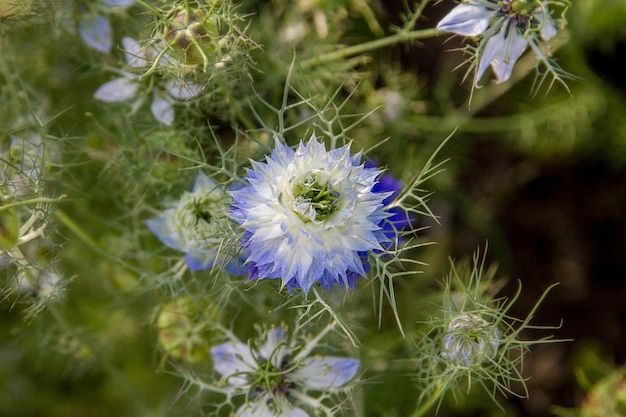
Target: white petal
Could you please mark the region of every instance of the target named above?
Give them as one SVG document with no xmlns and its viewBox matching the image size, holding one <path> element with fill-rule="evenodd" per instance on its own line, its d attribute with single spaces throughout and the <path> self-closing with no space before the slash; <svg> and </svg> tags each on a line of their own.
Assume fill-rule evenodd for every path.
<svg viewBox="0 0 626 417">
<path fill-rule="evenodd" d="M 146 225 L 153 234 L 162 242 L 166 245 L 174 249 L 182 251 L 184 250 L 181 246 L 176 234 L 172 228 L 171 223 L 167 217 L 163 216 L 162 217 L 152 218 L 145 221 Z"/>
<path fill-rule="evenodd" d="M 286 338 L 282 327 L 278 327 L 268 332 L 266 342 L 259 349 L 259 355 L 266 359 L 271 359 L 272 364 L 277 367 L 281 367 L 284 358 L 289 352 L 286 345 Z"/>
<path fill-rule="evenodd" d="M 489 27 L 490 19 L 494 16 L 495 12 L 486 8 L 477 5 L 467 4 L 460 4 L 453 9 L 441 20 L 437 26 L 437 30 L 441 30 L 465 36 L 476 36 L 482 34 Z"/>
<path fill-rule="evenodd" d="M 250 403 L 242 405 L 236 412 L 235 417 L 275 417 L 274 413 L 270 409 L 263 397 L 259 400 L 250 402 Z"/>
<path fill-rule="evenodd" d="M 528 46 L 528 40 L 514 28 L 510 30 L 505 42 L 504 54 L 499 54 L 495 56 L 491 63 L 492 68 L 496 76 L 498 84 L 507 81 L 510 77 L 515 64 L 519 58 L 524 52 Z"/>
<path fill-rule="evenodd" d="M 543 40 L 547 41 L 553 38 L 557 33 L 557 29 L 550 18 L 548 16 L 548 20 L 545 23 L 540 33 Z M 543 20 L 543 17 L 539 18 Z"/>
<path fill-rule="evenodd" d="M 84 14 L 79 21 L 79 33 L 83 41 L 90 47 L 102 53 L 107 54 L 110 52 L 112 45 L 112 29 L 109 21 L 106 17 L 98 15 L 92 16 Z"/>
<path fill-rule="evenodd" d="M 111 7 L 128 7 L 133 4 L 135 0 L 102 0 L 103 4 L 104 4 Z"/>
<path fill-rule="evenodd" d="M 200 172 L 195 179 L 194 184 L 192 188 L 192 192 L 204 192 L 208 193 L 216 191 L 220 193 L 224 192 L 220 190 L 218 191 L 217 185 L 215 181 L 202 172 Z"/>
<path fill-rule="evenodd" d="M 239 386 L 245 385 L 249 382 L 242 373 L 247 373 L 255 371 L 255 361 L 248 346 L 239 342 L 228 342 L 212 347 L 210 350 L 213 360 L 215 370 L 226 379 L 229 384 Z"/>
<path fill-rule="evenodd" d="M 168 126 L 172 124 L 174 120 L 174 110 L 170 101 L 156 94 L 155 95 L 150 107 L 152 113 L 155 118 L 163 124 Z"/>
<path fill-rule="evenodd" d="M 128 37 L 124 37 L 121 42 L 124 50 L 127 63 L 130 67 L 137 68 L 141 68 L 146 66 L 148 64 L 144 58 L 145 52 L 141 46 L 135 39 Z"/>
<path fill-rule="evenodd" d="M 291 378 L 301 383 L 310 389 L 323 390 L 343 386 L 354 378 L 358 369 L 360 362 L 358 359 L 327 356 L 323 357 L 315 357 L 307 358 L 304 362 L 304 366 L 298 369 L 291 374 Z"/>
<path fill-rule="evenodd" d="M 134 97 L 138 88 L 138 86 L 132 78 L 122 77 L 110 81 L 103 84 L 98 88 L 94 94 L 94 98 L 107 102 L 121 102 L 126 101 Z"/>
<path fill-rule="evenodd" d="M 199 95 L 203 87 L 198 84 L 184 80 L 168 80 L 165 84 L 165 88 L 171 96 L 178 100 L 188 100 L 193 98 Z"/>
<path fill-rule="evenodd" d="M 504 31 L 502 30 L 487 40 L 487 43 L 480 58 L 479 64 L 476 72 L 475 81 L 475 85 L 482 78 L 486 70 L 497 55 L 504 55 L 505 42 L 504 35 Z"/>
<path fill-rule="evenodd" d="M 286 401 L 279 401 L 280 413 L 276 414 L 271 410 L 267 404 L 268 400 L 266 396 L 263 396 L 255 401 L 242 405 L 236 412 L 235 417 L 310 417 L 303 409 L 297 407 L 293 407 Z M 279 400 L 282 398 L 278 397 Z"/>
</svg>

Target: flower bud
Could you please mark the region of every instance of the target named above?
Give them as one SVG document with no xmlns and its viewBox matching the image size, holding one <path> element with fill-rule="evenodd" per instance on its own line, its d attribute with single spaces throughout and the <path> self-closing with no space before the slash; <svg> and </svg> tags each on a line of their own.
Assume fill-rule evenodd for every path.
<svg viewBox="0 0 626 417">
<path fill-rule="evenodd" d="M 498 329 L 475 313 L 466 313 L 453 318 L 450 322 L 443 338 L 444 346 L 444 351 L 441 355 L 446 359 L 466 367 L 483 362 L 494 357 L 500 344 L 500 333 Z"/>
</svg>

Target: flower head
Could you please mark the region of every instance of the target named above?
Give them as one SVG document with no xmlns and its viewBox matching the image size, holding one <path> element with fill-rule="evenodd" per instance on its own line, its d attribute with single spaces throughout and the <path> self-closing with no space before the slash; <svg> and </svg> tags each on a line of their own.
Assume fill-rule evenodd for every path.
<svg viewBox="0 0 626 417">
<path fill-rule="evenodd" d="M 200 173 L 196 178 L 192 190 L 184 193 L 174 207 L 165 210 L 161 216 L 147 220 L 146 225 L 164 244 L 172 248 L 185 253 L 185 262 L 190 270 L 200 270 L 210 268 L 218 261 L 225 264 L 226 271 L 236 274 L 240 272 L 239 263 L 233 260 L 234 256 L 229 254 L 223 243 L 226 218 L 225 213 L 229 198 L 225 190 L 204 174 Z"/>
<path fill-rule="evenodd" d="M 384 200 L 389 196 L 389 192 L 375 192 L 374 188 L 381 170 L 363 167 L 360 153 L 352 156 L 348 145 L 328 151 L 313 135 L 306 144 L 301 143 L 295 151 L 277 140 L 274 150 L 265 163 L 253 162 L 247 173 L 247 185 L 233 192 L 232 218 L 245 229 L 243 245 L 247 252 L 250 279 L 281 278 L 283 284 L 290 288 L 300 287 L 306 292 L 317 282 L 328 290 L 334 282 L 352 288 L 357 277 L 365 275 L 367 251 L 382 250 L 381 243 L 386 240 L 380 224 L 389 214 L 384 209 Z"/>
<path fill-rule="evenodd" d="M 282 328 L 278 327 L 268 332 L 263 343 L 259 345 L 252 343 L 247 344 L 237 341 L 230 341 L 211 348 L 211 352 L 215 369 L 234 394 L 245 394 L 248 401 L 237 410 L 236 417 L 283 416 L 308 417 L 309 413 L 295 404 L 321 405 L 321 401 L 310 392 L 332 392 L 349 383 L 357 373 L 360 363 L 359 359 L 329 356 L 307 356 L 313 346 L 307 346 L 300 350 L 295 346 L 289 344 Z"/>
<path fill-rule="evenodd" d="M 475 86 L 483 76 L 487 68 L 491 67 L 499 83 L 506 81 L 510 78 L 515 63 L 529 46 L 541 61 L 548 65 L 548 59 L 543 52 L 543 42 L 549 40 L 557 34 L 557 28 L 548 8 L 546 1 L 534 0 L 466 0 L 457 6 L 439 22 L 436 29 L 470 37 L 480 37 L 477 49 L 478 63 L 474 81 Z"/>
</svg>

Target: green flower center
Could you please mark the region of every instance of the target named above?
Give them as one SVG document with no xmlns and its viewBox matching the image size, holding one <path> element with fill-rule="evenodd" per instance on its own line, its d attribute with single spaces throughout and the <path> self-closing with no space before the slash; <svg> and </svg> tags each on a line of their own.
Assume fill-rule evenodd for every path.
<svg viewBox="0 0 626 417">
<path fill-rule="evenodd" d="M 192 204 L 193 204 L 192 210 L 193 214 L 196 219 L 196 225 L 201 219 L 208 223 L 212 220 L 212 214 L 209 206 L 209 202 L 205 200 L 199 199 L 194 199 Z"/>
<path fill-rule="evenodd" d="M 258 362 L 258 369 L 254 374 L 254 379 L 251 385 L 258 394 L 268 392 L 275 394 L 288 392 L 293 386 L 293 384 L 286 375 L 292 370 L 284 364 L 287 369 L 282 369 L 274 365 L 269 361 Z"/>
<path fill-rule="evenodd" d="M 334 190 L 328 183 L 328 173 L 314 172 L 305 177 L 304 180 L 296 184 L 293 189 L 293 193 L 296 203 L 300 208 L 305 207 L 304 213 L 298 213 L 302 220 L 306 222 L 313 220 L 323 221 L 329 218 L 339 207 L 339 193 Z M 311 207 L 316 215 L 312 216 L 308 212 Z"/>
</svg>

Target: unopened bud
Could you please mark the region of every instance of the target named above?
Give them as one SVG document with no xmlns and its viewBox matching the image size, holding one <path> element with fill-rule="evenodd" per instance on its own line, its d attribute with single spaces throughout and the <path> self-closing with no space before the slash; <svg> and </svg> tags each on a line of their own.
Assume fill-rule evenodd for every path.
<svg viewBox="0 0 626 417">
<path fill-rule="evenodd" d="M 466 313 L 453 318 L 450 322 L 443 338 L 445 352 L 441 355 L 445 358 L 463 366 L 470 366 L 470 365 L 483 362 L 494 357 L 500 344 L 500 331 L 477 314 L 471 313 Z"/>
</svg>

